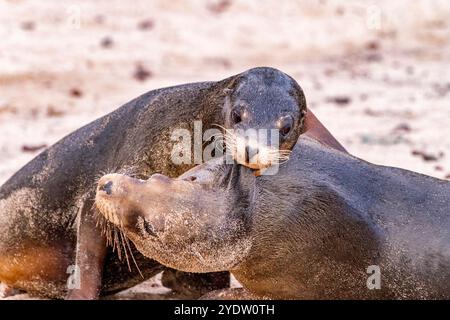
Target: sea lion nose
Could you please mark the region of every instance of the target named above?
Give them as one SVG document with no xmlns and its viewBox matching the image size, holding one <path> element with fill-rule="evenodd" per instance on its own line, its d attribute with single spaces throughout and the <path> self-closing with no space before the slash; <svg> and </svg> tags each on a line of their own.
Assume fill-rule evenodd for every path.
<svg viewBox="0 0 450 320">
<path fill-rule="evenodd" d="M 107 195 L 111 195 L 112 194 L 112 190 L 113 182 L 111 181 L 107 181 L 105 182 L 99 186 L 99 190 L 106 192 Z"/>
<path fill-rule="evenodd" d="M 246 146 L 245 149 L 245 160 L 248 164 L 250 162 L 250 158 L 251 159 L 256 155 L 258 154 L 258 148 L 254 148 L 249 146 Z"/>
</svg>

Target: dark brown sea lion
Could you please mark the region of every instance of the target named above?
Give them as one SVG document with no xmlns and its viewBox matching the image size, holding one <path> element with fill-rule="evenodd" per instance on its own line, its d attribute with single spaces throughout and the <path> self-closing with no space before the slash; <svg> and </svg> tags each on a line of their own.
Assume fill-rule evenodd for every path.
<svg viewBox="0 0 450 320">
<path fill-rule="evenodd" d="M 188 84 L 151 91 L 126 104 L 115 111 L 77 130 L 43 152 L 8 180 L 0 189 L 0 282 L 24 290 L 53 297 L 86 298 L 96 298 L 100 292 L 105 293 L 115 291 L 135 284 L 142 279 L 137 271 L 129 272 L 127 265 L 119 262 L 115 254 L 105 247 L 106 239 L 98 231 L 92 208 L 97 178 L 104 173 L 130 171 L 137 177 L 146 178 L 156 172 L 175 177 L 191 168 L 193 164 L 175 165 L 171 160 L 172 142 L 171 134 L 174 129 L 183 128 L 192 129 L 194 120 L 201 120 L 204 130 L 220 125 L 227 129 L 238 127 L 242 129 L 277 128 L 282 131 L 280 147 L 284 149 L 291 149 L 299 134 L 307 129 L 302 125 L 306 108 L 305 98 L 299 85 L 289 76 L 273 68 L 255 68 L 221 81 Z M 149 277 L 163 269 L 160 264 L 145 258 L 131 247 L 145 277 Z M 81 276 L 79 289 L 75 288 L 68 291 L 66 284 L 72 266 L 76 266 Z M 328 132 L 317 122 L 309 123 L 309 129 L 315 126 L 327 136 Z"/>
<path fill-rule="evenodd" d="M 450 299 L 450 182 L 396 168 L 375 165 L 319 144 L 308 138 L 300 138 L 288 162 L 282 165 L 276 175 L 255 177 L 247 167 L 225 164 L 219 159 L 205 163 L 174 179 L 161 175 L 153 175 L 147 180 L 140 180 L 117 174 L 107 175 L 100 179 L 96 199 L 97 206 L 106 218 L 120 227 L 142 253 L 172 268 L 190 272 L 202 272 L 231 271 L 250 293 L 262 297 L 289 299 Z M 233 294 L 222 292 L 223 297 L 237 297 Z"/>
</svg>

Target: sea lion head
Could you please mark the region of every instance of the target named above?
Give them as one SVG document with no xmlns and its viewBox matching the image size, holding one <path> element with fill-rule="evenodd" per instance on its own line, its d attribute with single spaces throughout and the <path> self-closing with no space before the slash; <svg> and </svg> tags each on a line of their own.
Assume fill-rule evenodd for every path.
<svg viewBox="0 0 450 320">
<path fill-rule="evenodd" d="M 294 79 L 277 69 L 265 67 L 251 69 L 232 78 L 225 90 L 226 95 L 224 107 L 225 125 L 226 130 L 225 141 L 227 149 L 231 149 L 231 153 L 237 162 L 253 169 L 263 169 L 287 159 L 299 136 L 303 131 L 303 124 L 306 113 L 306 100 L 302 89 Z"/>
<path fill-rule="evenodd" d="M 244 213 L 242 193 L 236 192 L 237 186 L 232 186 L 237 180 L 237 165 L 224 165 L 220 158 L 195 168 L 176 179 L 157 174 L 152 175 L 148 180 L 141 180 L 118 174 L 105 175 L 99 180 L 96 197 L 96 206 L 105 218 L 123 231 L 128 238 L 134 243 L 139 251 L 148 257 L 154 259 L 167 266 L 187 272 L 210 272 L 232 270 L 244 259 L 250 248 L 248 228 Z"/>
</svg>

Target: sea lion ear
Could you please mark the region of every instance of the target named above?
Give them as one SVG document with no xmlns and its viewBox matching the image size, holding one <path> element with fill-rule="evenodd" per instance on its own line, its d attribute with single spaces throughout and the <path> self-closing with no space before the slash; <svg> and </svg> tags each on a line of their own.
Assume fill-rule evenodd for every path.
<svg viewBox="0 0 450 320">
<path fill-rule="evenodd" d="M 228 95 L 232 93 L 236 88 L 242 78 L 242 74 L 241 76 L 240 74 L 227 79 L 226 78 L 227 82 L 225 86 L 225 89 L 223 89 L 224 94 Z"/>
</svg>

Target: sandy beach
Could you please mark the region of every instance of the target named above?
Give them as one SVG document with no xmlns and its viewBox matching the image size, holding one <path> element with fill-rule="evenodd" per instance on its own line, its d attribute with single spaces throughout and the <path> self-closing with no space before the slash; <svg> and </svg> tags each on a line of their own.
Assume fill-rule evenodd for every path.
<svg viewBox="0 0 450 320">
<path fill-rule="evenodd" d="M 62 1 L 0 0 L 0 121 L 0 184 L 44 149 L 74 130 L 111 111 L 144 92 L 161 87 L 196 81 L 218 80 L 255 66 L 273 66 L 293 76 L 303 88 L 309 106 L 323 123 L 352 154 L 373 163 L 404 168 L 443 179 L 450 179 L 450 2 L 435 0 L 403 1 L 325 1 L 239 1 L 235 0 L 193 1 L 135 1 L 131 4 L 116 0 L 80 1 Z M 137 292 L 166 293 L 157 280 L 152 281 L 131 292 Z"/>
</svg>

